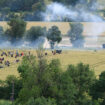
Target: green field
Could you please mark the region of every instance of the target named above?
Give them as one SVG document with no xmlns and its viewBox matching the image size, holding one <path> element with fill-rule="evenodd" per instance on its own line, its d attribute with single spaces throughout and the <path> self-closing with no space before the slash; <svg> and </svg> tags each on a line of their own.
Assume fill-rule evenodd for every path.
<svg viewBox="0 0 105 105">
<path fill-rule="evenodd" d="M 62 69 L 65 70 L 66 70 L 67 66 L 70 64 L 76 64 L 82 62 L 85 64 L 89 64 L 91 69 L 95 71 L 96 76 L 98 76 L 101 72 L 105 70 L 105 52 L 104 50 L 100 51 L 81 51 L 72 50 L 68 51 L 63 51 L 63 53 L 61 54 L 52 55 L 51 51 L 46 51 L 48 52 L 48 56 L 47 54 L 46 59 L 48 59 L 49 62 L 52 59 L 59 59 L 61 63 Z M 8 75 L 14 75 L 19 76 L 18 71 L 17 73 L 17 68 L 20 63 L 15 63 L 13 62 L 17 59 L 9 57 L 5 57 L 5 59 L 7 59 L 11 62 L 11 66 L 10 67 L 6 67 L 2 69 L 0 69 L 0 78 L 1 80 L 5 80 Z M 31 54 L 36 55 L 36 51 L 34 49 L 33 51 L 32 49 Z M 29 51 L 25 51 L 26 54 Z M 23 58 L 17 58 L 21 60 Z M 96 66 L 93 64 L 97 64 Z"/>
</svg>

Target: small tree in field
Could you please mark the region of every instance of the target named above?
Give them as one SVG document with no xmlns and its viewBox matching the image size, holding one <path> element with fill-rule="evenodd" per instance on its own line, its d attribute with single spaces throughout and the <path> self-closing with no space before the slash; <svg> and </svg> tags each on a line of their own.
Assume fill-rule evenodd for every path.
<svg viewBox="0 0 105 105">
<path fill-rule="evenodd" d="M 28 30 L 26 35 L 26 39 L 30 41 L 34 41 L 40 37 L 45 35 L 46 31 L 46 27 L 43 28 L 39 26 L 35 27 L 31 27 L 30 30 Z"/>
<path fill-rule="evenodd" d="M 9 38 L 12 43 L 17 40 L 21 39 L 23 36 L 25 32 L 26 28 L 26 22 L 22 20 L 19 18 L 15 18 L 11 19 L 8 23 L 8 24 L 10 28 L 8 29 L 7 29 L 6 33 L 8 38 Z"/>
<path fill-rule="evenodd" d="M 60 42 L 62 39 L 61 32 L 57 26 L 53 26 L 48 30 L 47 37 L 47 38 L 50 42 L 51 48 L 53 49 L 56 42 L 59 43 L 60 43 Z"/>
<path fill-rule="evenodd" d="M 83 30 L 83 25 L 80 23 L 72 23 L 70 24 L 71 30 L 68 31 L 68 35 L 70 38 L 70 40 L 73 46 L 74 47 L 78 48 L 79 46 L 79 48 L 82 47 L 83 47 L 84 42 L 84 38 L 82 34 Z"/>
</svg>

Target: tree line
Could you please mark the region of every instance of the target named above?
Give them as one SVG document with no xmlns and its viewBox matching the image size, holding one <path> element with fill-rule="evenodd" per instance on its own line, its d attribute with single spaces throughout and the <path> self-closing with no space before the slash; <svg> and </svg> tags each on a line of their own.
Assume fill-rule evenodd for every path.
<svg viewBox="0 0 105 105">
<path fill-rule="evenodd" d="M 19 79 L 14 76 L 10 76 L 4 81 L 0 81 L 0 99 L 10 100 L 11 94 L 10 94 L 12 90 L 12 84 L 14 80 L 14 85 L 15 92 L 14 96 L 15 102 L 14 100 L 14 105 L 104 105 L 105 103 L 105 71 L 103 72 L 99 75 L 99 79 L 96 78 L 94 73 L 93 70 L 90 69 L 89 65 L 86 65 L 82 63 L 80 63 L 76 65 L 68 65 L 68 66 L 65 72 L 64 71 L 61 66 L 59 59 L 53 59 L 48 63 L 47 59 L 44 56 L 44 52 L 42 49 L 38 49 L 40 50 L 37 50 L 37 56 L 29 55 L 31 56 L 24 56 L 22 62 L 19 66 L 18 68 L 18 72 L 20 75 Z"/>
<path fill-rule="evenodd" d="M 43 15 L 42 17 L 41 12 L 45 12 L 46 10 L 46 6 L 47 8 L 48 3 L 45 2 L 45 0 L 10 0 L 12 1 L 8 0 L 0 0 L 0 21 L 8 21 L 12 18 L 16 16 L 14 15 L 19 16 L 26 21 L 43 21 Z M 74 7 L 78 4 L 82 5 L 80 6 L 85 5 L 88 9 L 89 7 L 89 9 L 93 7 L 93 4 L 97 2 L 97 0 L 48 0 L 48 2 L 53 3 L 51 2 L 56 2 L 61 3 L 67 6 L 69 5 L 70 6 L 74 6 Z M 62 21 L 66 21 L 68 20 L 64 20 Z M 67 21 L 72 21 L 70 20 L 69 20 Z"/>
<path fill-rule="evenodd" d="M 47 28 L 46 27 L 36 26 L 31 27 L 29 30 L 26 30 L 26 27 L 27 23 L 23 20 L 19 18 L 15 18 L 11 19 L 8 23 L 9 27 L 4 33 L 2 26 L 0 29 L 0 37 L 1 43 L 7 40 L 9 40 L 14 46 L 15 44 L 15 43 L 21 40 L 26 40 L 30 42 L 32 42 L 36 40 L 41 37 L 47 38 L 50 44 L 52 49 L 53 49 L 55 44 L 58 43 L 60 43 L 62 40 L 62 34 L 60 29 L 58 28 L 60 27 L 54 26 L 53 26 L 47 30 Z M 82 34 L 83 32 L 83 25 L 80 23 L 70 23 L 70 29 L 66 35 L 70 38 L 70 42 L 74 45 L 72 46 L 78 48 L 83 47 L 84 42 L 84 38 Z"/>
<path fill-rule="evenodd" d="M 42 9 L 44 5 L 45 6 L 47 6 L 42 4 L 46 4 L 45 0 L 10 0 L 12 1 L 8 0 L 0 0 L 0 10 L 6 10 L 4 9 L 8 10 L 7 9 L 14 12 L 24 11 L 22 12 L 27 11 L 32 11 L 38 9 L 39 10 L 44 10 Z M 91 4 L 93 1 L 93 3 L 98 1 L 96 0 L 84 0 L 86 1 L 82 0 L 48 0 L 48 1 L 52 2 L 50 1 L 55 2 L 59 2 L 66 5 L 70 5 L 74 6 L 79 3 L 84 4 Z"/>
</svg>

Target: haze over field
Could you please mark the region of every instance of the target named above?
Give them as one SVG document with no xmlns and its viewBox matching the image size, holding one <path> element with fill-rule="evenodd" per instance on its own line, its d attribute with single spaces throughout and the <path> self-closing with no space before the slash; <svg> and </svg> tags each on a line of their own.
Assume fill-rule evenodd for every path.
<svg viewBox="0 0 105 105">
<path fill-rule="evenodd" d="M 93 46 L 93 47 L 95 46 L 102 47 L 102 44 L 105 43 L 105 23 L 103 22 L 92 22 L 94 23 L 90 22 L 82 22 L 82 23 L 84 27 L 83 36 L 85 36 L 86 46 L 91 46 L 89 47 Z M 65 36 L 70 28 L 69 22 L 27 22 L 27 27 L 26 27 L 28 31 L 32 26 L 37 26 L 46 27 L 48 31 L 49 28 L 51 28 L 51 26 L 55 25 L 59 27 L 59 28 L 62 33 L 63 40 L 62 41 L 60 44 L 61 47 L 61 45 L 64 46 L 68 46 L 70 45 L 71 47 L 71 44 L 68 37 L 66 36 L 65 38 Z M 1 25 L 4 29 L 5 30 L 8 28 L 7 23 L 8 22 L 0 22 L 0 27 Z M 6 46 L 8 45 L 3 44 Z"/>
<path fill-rule="evenodd" d="M 39 12 L 43 18 L 41 19 L 45 22 L 27 22 L 27 30 L 28 30 L 33 26 L 37 26 L 46 27 L 48 31 L 48 29 L 52 26 L 54 25 L 59 27 L 60 31 L 61 31 L 63 36 L 63 40 L 60 44 L 60 46 L 63 45 L 63 46 L 71 44 L 68 37 L 64 37 L 65 34 L 67 36 L 68 31 L 70 30 L 70 26 L 68 22 L 65 21 L 80 22 L 82 22 L 84 30 L 83 31 L 83 36 L 85 36 L 85 43 L 87 47 L 89 43 L 91 47 L 92 46 L 97 46 L 102 47 L 102 45 L 104 42 L 103 37 L 100 36 L 105 36 L 105 22 L 103 17 L 99 14 L 96 12 L 103 3 L 103 1 L 99 2 L 100 1 L 96 2 L 96 0 L 92 1 L 89 3 L 86 2 L 88 1 L 79 0 L 78 3 L 75 4 L 75 6 L 71 5 L 67 4 L 69 5 L 62 4 L 64 3 L 52 2 L 46 1 L 46 5 L 47 3 L 45 10 L 41 12 Z M 7 23 L 5 22 L 0 22 L 0 26 L 3 26 L 5 31 L 7 29 L 8 29 Z M 7 46 L 7 42 L 11 47 L 11 45 L 9 41 L 6 42 L 4 43 L 3 42 L 2 46 Z M 24 43 L 20 44 L 24 47 L 26 47 L 27 42 L 24 39 Z M 40 40 L 39 39 L 35 41 L 35 43 L 31 43 L 34 45 L 32 46 L 36 46 L 36 42 L 37 44 Z M 19 42 L 15 42 L 17 43 L 21 43 L 22 41 L 20 40 Z M 68 43 L 65 43 L 65 39 L 66 41 Z M 28 18 L 30 18 L 29 16 Z M 5 44 L 6 43 L 6 45 Z"/>
</svg>

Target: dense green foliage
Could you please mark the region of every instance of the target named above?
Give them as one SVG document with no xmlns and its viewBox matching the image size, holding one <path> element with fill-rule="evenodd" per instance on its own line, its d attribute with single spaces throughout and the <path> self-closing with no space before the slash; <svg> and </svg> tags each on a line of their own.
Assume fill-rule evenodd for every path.
<svg viewBox="0 0 105 105">
<path fill-rule="evenodd" d="M 49 63 L 47 63 L 46 59 L 42 57 L 45 55 L 39 52 L 38 51 L 38 56 L 37 54 L 38 59 L 35 57 L 31 55 L 32 56 L 25 56 L 23 59 L 22 63 L 19 67 L 18 70 L 20 74 L 21 80 L 23 81 L 22 86 L 22 88 L 19 93 L 19 97 L 18 97 L 16 102 L 21 104 L 30 105 L 44 105 L 46 102 L 46 105 L 81 105 L 92 105 L 87 103 L 92 103 L 92 100 L 88 98 L 89 96 L 89 90 L 90 86 L 94 83 L 95 79 L 94 73 L 90 70 L 88 65 L 84 65 L 81 63 L 76 66 L 70 65 L 67 70 L 66 72 L 62 72 L 62 71 L 59 60 L 53 60 Z"/>
<path fill-rule="evenodd" d="M 0 100 L 0 105 L 12 105 L 12 102 L 4 100 Z"/>
<path fill-rule="evenodd" d="M 15 93 L 14 98 L 16 99 L 18 97 L 18 93 L 20 90 L 22 86 L 22 81 L 17 78 L 14 76 L 8 76 L 6 80 L 5 81 L 1 81 L 0 84 L 0 99 L 2 99 L 9 100 L 11 96 L 12 90 L 13 80 L 15 83 L 14 82 L 15 87 Z"/>
<path fill-rule="evenodd" d="M 41 2 L 43 2 L 43 0 L 39 1 L 41 0 L 10 0 L 12 1 L 8 0 L 0 0 L 0 8 L 1 10 L 6 7 L 7 7 L 12 11 L 16 11 L 14 12 L 19 11 L 31 11 L 32 10 L 32 6 L 36 3 Z"/>
<path fill-rule="evenodd" d="M 99 77 L 99 80 L 95 80 L 97 81 L 92 85 L 90 93 L 91 97 L 92 95 L 93 100 L 96 100 L 101 99 L 102 101 L 101 105 L 104 105 L 105 103 L 105 70 L 104 73 L 103 71 Z"/>
<path fill-rule="evenodd" d="M 15 18 L 11 19 L 8 23 L 9 27 L 10 26 L 8 30 L 7 28 L 6 34 L 10 41 L 13 42 L 17 40 L 20 40 L 23 36 L 26 30 L 26 22 L 22 20 L 19 18 Z"/>
<path fill-rule="evenodd" d="M 27 32 L 26 37 L 27 40 L 34 41 L 40 37 L 43 36 L 45 36 L 46 32 L 46 27 L 43 28 L 39 26 L 35 27 L 31 27 Z"/>
<path fill-rule="evenodd" d="M 89 65 L 85 65 L 82 63 L 80 63 L 75 66 L 70 64 L 65 72 L 61 69 L 61 65 L 58 59 L 54 59 L 49 62 L 44 58 L 44 55 L 43 50 L 38 50 L 37 52 L 37 56 L 29 55 L 31 56 L 24 56 L 22 62 L 18 68 L 18 71 L 20 75 L 20 77 L 18 80 L 17 78 L 13 76 L 9 76 L 6 81 L 0 81 L 0 99 L 9 99 L 11 95 L 8 93 L 11 93 L 12 89 L 12 84 L 14 80 L 15 86 L 15 104 L 18 105 L 104 105 L 105 99 L 105 91 L 104 87 L 105 83 L 105 72 L 104 72 L 100 75 L 99 79 L 96 79 L 93 71 L 91 69 L 90 71 Z"/>
<path fill-rule="evenodd" d="M 26 105 L 56 105 L 56 101 L 53 99 L 48 98 L 48 99 L 44 97 L 40 97 L 40 98 L 33 99 L 35 98 L 30 98 L 30 99 L 27 103 Z"/>
<path fill-rule="evenodd" d="M 48 30 L 47 34 L 47 38 L 50 42 L 52 50 L 53 49 L 56 42 L 59 43 L 62 39 L 61 32 L 57 26 L 53 26 Z"/>
<path fill-rule="evenodd" d="M 18 13 L 19 16 L 25 20 L 30 20 L 31 22 L 34 18 L 34 21 L 38 19 L 39 21 L 40 19 L 39 17 L 41 16 L 37 16 L 40 14 L 38 13 L 45 10 L 45 5 L 46 7 L 44 0 L 0 0 L 0 20 L 2 21 L 6 20 L 6 21 L 11 19 L 14 14 L 15 16 L 15 13 Z M 30 19 L 29 17 L 30 15 Z"/>
<path fill-rule="evenodd" d="M 84 38 L 82 34 L 83 32 L 83 25 L 80 23 L 74 23 L 70 24 L 71 29 L 68 31 L 68 35 L 70 38 L 70 40 L 73 46 L 74 47 L 78 48 L 79 47 L 83 47 L 84 42 Z"/>
</svg>

